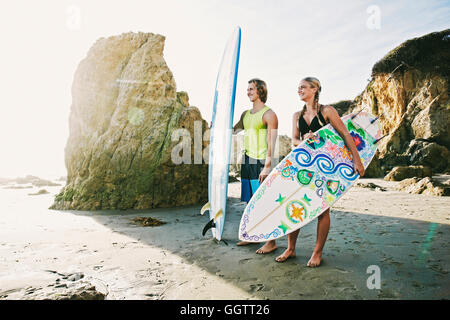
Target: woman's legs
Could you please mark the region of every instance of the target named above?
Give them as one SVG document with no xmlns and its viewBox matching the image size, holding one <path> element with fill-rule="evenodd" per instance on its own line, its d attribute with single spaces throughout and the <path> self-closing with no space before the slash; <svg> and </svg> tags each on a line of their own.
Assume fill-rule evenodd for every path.
<svg viewBox="0 0 450 320">
<path fill-rule="evenodd" d="M 317 233 L 316 244 L 311 257 L 307 264 L 308 267 L 316 267 L 320 266 L 323 248 L 325 244 L 329 230 L 330 226 L 330 209 L 327 209 L 322 215 L 318 217 Z"/>
<path fill-rule="evenodd" d="M 311 257 L 307 264 L 308 267 L 316 267 L 320 266 L 322 259 L 322 254 L 329 230 L 330 226 L 330 209 L 328 209 L 318 217 L 317 233 L 316 244 Z M 279 256 L 275 260 L 278 262 L 283 262 L 291 257 L 295 257 L 296 253 L 295 248 L 300 229 L 288 234 L 288 248 Z M 277 248 L 275 240 L 272 240 L 267 242 L 260 248 L 255 252 L 261 254 L 269 253 L 273 251 Z M 237 245 L 243 245 L 250 244 L 249 242 L 242 241 Z"/>
<path fill-rule="evenodd" d="M 297 229 L 297 230 L 289 234 L 288 235 L 288 248 L 279 256 L 275 259 L 278 262 L 283 262 L 287 260 L 288 258 L 297 256 L 296 255 L 295 248 L 296 247 L 296 243 L 300 229 Z"/>
</svg>

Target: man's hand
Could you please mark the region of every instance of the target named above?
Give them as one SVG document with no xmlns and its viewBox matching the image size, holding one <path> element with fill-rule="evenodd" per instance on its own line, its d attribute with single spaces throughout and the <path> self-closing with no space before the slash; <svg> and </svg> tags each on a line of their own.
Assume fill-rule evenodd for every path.
<svg viewBox="0 0 450 320">
<path fill-rule="evenodd" d="M 264 168 L 261 172 L 259 176 L 259 182 L 262 183 L 269 174 L 270 172 L 270 167 L 264 167 Z"/>
</svg>

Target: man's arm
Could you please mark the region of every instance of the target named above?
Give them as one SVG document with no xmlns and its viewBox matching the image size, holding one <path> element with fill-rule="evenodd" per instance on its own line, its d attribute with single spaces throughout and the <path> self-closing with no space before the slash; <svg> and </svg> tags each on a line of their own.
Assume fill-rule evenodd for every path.
<svg viewBox="0 0 450 320">
<path fill-rule="evenodd" d="M 301 112 L 295 112 L 293 116 L 292 131 L 292 143 L 294 147 L 298 146 L 302 141 L 300 134 L 300 131 L 298 127 L 298 121 L 300 113 Z"/>
<path fill-rule="evenodd" d="M 243 121 L 244 116 L 245 114 L 245 110 L 241 115 L 240 120 L 235 125 L 233 128 L 233 134 L 236 134 L 243 130 L 244 130 Z"/>
<path fill-rule="evenodd" d="M 267 126 L 267 140 L 268 148 L 264 168 L 260 174 L 259 179 L 261 183 L 266 177 L 267 177 L 271 170 L 273 154 L 275 150 L 276 138 L 277 140 L 278 120 L 276 114 L 272 110 L 268 110 L 263 116 L 263 121 Z"/>
</svg>

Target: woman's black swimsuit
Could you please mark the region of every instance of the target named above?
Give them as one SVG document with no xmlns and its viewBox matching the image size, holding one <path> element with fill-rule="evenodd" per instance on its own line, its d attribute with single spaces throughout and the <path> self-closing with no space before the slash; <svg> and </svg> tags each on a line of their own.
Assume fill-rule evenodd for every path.
<svg viewBox="0 0 450 320">
<path fill-rule="evenodd" d="M 313 132 L 314 132 L 326 125 L 326 122 L 320 110 L 319 111 L 315 117 L 314 117 L 309 126 L 303 116 L 299 117 L 298 125 L 300 132 L 300 138 L 301 138 L 307 133 L 311 130 Z"/>
</svg>

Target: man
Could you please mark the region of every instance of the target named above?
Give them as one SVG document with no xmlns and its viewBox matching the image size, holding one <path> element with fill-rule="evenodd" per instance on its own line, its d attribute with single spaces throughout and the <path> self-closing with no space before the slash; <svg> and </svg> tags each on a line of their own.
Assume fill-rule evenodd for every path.
<svg viewBox="0 0 450 320">
<path fill-rule="evenodd" d="M 267 87 L 264 81 L 255 78 L 248 81 L 247 94 L 253 105 L 252 109 L 243 112 L 238 123 L 233 128 L 233 133 L 237 133 L 244 130 L 244 152 L 241 170 L 241 200 L 248 203 L 260 184 L 269 174 L 271 170 L 272 160 L 277 137 L 278 121 L 276 114 L 265 104 L 267 97 Z M 277 248 L 274 239 L 265 243 L 256 253 L 263 254 L 271 252 Z M 249 242 L 242 241 L 237 244 L 238 246 L 250 244 Z"/>
</svg>

